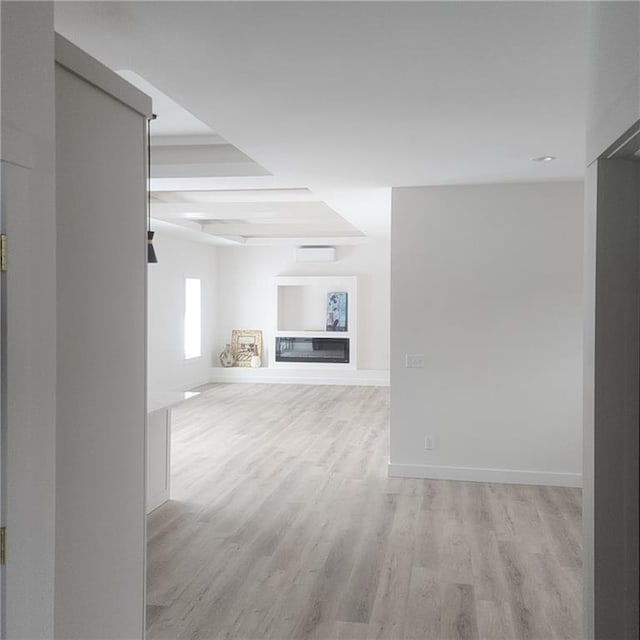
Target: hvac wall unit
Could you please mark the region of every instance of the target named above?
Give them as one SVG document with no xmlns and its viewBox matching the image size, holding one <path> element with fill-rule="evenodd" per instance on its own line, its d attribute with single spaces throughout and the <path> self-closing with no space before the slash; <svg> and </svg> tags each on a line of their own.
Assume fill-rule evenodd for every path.
<svg viewBox="0 0 640 640">
<path fill-rule="evenodd" d="M 352 370 L 357 368 L 357 276 L 301 276 L 297 277 L 275 277 L 273 284 L 274 312 L 273 331 L 269 352 L 271 367 L 297 369 L 331 369 Z M 339 312 L 346 320 L 346 328 L 342 328 L 340 322 L 332 322 L 329 306 L 331 297 Z M 332 294 L 346 294 L 346 298 L 340 295 L 332 297 Z M 338 330 L 329 327 L 337 326 Z"/>
<path fill-rule="evenodd" d="M 335 262 L 335 247 L 331 246 L 300 246 L 296 248 L 296 262 Z"/>
</svg>

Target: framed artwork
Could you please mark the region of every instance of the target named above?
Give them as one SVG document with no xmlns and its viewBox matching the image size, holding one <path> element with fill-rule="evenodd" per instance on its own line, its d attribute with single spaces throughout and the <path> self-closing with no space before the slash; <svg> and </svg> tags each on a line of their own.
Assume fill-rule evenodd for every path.
<svg viewBox="0 0 640 640">
<path fill-rule="evenodd" d="M 347 318 L 347 292 L 328 292 L 327 298 L 326 331 L 348 331 Z"/>
<path fill-rule="evenodd" d="M 262 332 L 259 330 L 232 330 L 232 337 L 231 350 L 235 359 L 234 366 L 243 367 L 251 367 L 251 358 L 256 355 L 262 358 Z"/>
</svg>

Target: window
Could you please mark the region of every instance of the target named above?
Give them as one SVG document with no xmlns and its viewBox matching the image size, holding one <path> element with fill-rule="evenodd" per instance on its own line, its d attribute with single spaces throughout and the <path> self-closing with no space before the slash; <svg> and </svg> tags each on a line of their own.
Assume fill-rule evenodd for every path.
<svg viewBox="0 0 640 640">
<path fill-rule="evenodd" d="M 201 347 L 201 280 L 196 278 L 185 278 L 185 305 L 184 328 L 184 346 L 185 360 L 202 356 Z"/>
</svg>

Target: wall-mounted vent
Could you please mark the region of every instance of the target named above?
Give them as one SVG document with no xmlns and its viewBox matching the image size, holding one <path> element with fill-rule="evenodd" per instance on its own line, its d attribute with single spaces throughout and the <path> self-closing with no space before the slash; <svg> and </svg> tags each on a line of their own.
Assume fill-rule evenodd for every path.
<svg viewBox="0 0 640 640">
<path fill-rule="evenodd" d="M 296 262 L 330 262 L 335 261 L 335 247 L 331 246 L 300 246 L 296 248 Z"/>
</svg>

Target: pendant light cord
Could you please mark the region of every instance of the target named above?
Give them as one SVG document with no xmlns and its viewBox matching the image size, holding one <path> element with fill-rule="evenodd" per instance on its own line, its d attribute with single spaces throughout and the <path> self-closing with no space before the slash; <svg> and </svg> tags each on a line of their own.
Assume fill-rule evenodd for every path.
<svg viewBox="0 0 640 640">
<path fill-rule="evenodd" d="M 157 263 L 158 261 L 153 244 L 154 233 L 151 229 L 151 140 L 150 121 L 156 118 L 155 113 L 149 118 L 147 120 L 147 226 L 147 264 Z"/>
<path fill-rule="evenodd" d="M 151 149 L 150 126 L 152 120 L 156 119 L 157 115 L 153 114 L 150 118 L 147 119 L 147 203 L 148 225 L 147 231 L 151 231 Z"/>
</svg>

